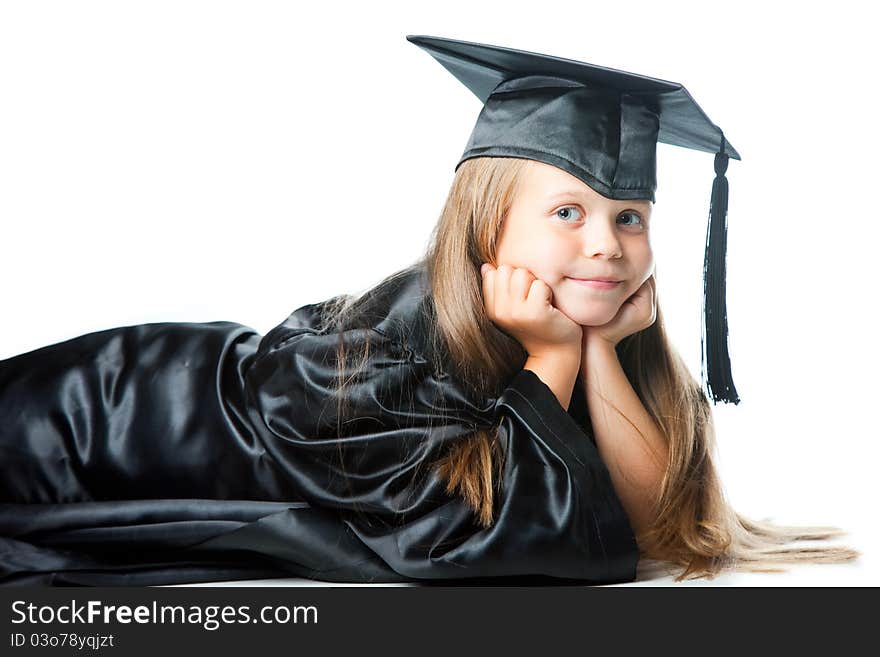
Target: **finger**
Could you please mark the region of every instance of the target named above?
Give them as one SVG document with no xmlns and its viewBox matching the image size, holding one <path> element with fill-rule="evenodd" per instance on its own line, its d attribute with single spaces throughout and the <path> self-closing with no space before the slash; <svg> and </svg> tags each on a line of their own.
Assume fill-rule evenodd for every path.
<svg viewBox="0 0 880 657">
<path fill-rule="evenodd" d="M 656 300 L 653 276 L 649 276 L 644 283 L 642 287 L 640 296 L 644 297 L 644 302 L 639 304 L 639 315 L 642 320 L 640 330 L 647 328 L 655 321 L 656 309 Z"/>
<path fill-rule="evenodd" d="M 639 291 L 641 295 L 645 297 L 646 301 L 650 303 L 653 297 L 653 283 L 650 277 L 645 280 Z"/>
<path fill-rule="evenodd" d="M 647 303 L 650 298 L 650 287 L 646 280 L 627 300 L 637 305 L 641 299 L 644 299 Z"/>
<path fill-rule="evenodd" d="M 533 277 L 532 281 L 529 287 L 526 302 L 541 308 L 552 304 L 552 289 L 543 280 Z"/>
<path fill-rule="evenodd" d="M 495 317 L 495 287 L 496 269 L 486 262 L 483 266 L 482 283 L 483 296 L 487 314 L 491 317 Z"/>
<path fill-rule="evenodd" d="M 527 300 L 532 282 L 536 279 L 527 268 L 515 268 L 511 275 L 510 292 L 513 298 L 520 304 L 525 304 Z"/>
<path fill-rule="evenodd" d="M 494 287 L 495 297 L 495 309 L 498 314 L 507 317 L 509 314 L 511 306 L 510 301 L 510 276 L 513 269 L 508 265 L 499 265 L 496 271 Z"/>
<path fill-rule="evenodd" d="M 648 298 L 652 298 L 654 293 L 654 283 L 653 276 L 649 276 L 645 281 L 643 285 L 645 289 L 646 294 Z"/>
<path fill-rule="evenodd" d="M 656 321 L 658 304 L 658 298 L 656 285 L 656 281 L 653 274 L 651 278 L 652 284 L 652 325 Z"/>
</svg>

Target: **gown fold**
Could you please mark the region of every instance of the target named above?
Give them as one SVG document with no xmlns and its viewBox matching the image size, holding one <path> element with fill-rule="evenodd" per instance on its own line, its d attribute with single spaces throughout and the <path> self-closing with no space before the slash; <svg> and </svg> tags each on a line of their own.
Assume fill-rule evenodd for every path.
<svg viewBox="0 0 880 657">
<path fill-rule="evenodd" d="M 317 330 L 322 303 L 303 305 L 265 335 L 235 322 L 163 322 L 115 328 L 84 335 L 0 361 L 0 585 L 149 585 L 297 576 L 333 582 L 515 582 L 523 578 L 600 583 L 633 581 L 639 554 L 632 529 L 593 439 L 584 400 L 575 394 L 567 412 L 535 373 L 521 369 L 497 397 L 477 398 L 453 376 L 432 367 L 424 311 L 428 300 L 423 269 L 376 289 L 372 327 L 333 332 Z M 492 527 L 481 528 L 460 497 L 448 493 L 429 465 L 474 430 L 496 427 L 506 460 Z M 340 341 L 351 347 L 370 346 L 365 370 L 348 381 L 347 412 L 339 416 L 336 395 L 336 350 Z"/>
</svg>

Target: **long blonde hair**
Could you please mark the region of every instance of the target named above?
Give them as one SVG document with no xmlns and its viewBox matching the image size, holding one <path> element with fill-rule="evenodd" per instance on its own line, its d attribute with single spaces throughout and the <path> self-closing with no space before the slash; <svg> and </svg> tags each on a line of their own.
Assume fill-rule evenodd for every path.
<svg viewBox="0 0 880 657">
<path fill-rule="evenodd" d="M 668 460 L 658 499 L 656 522 L 637 537 L 640 554 L 640 572 L 678 566 L 677 581 L 702 577 L 711 579 L 724 570 L 781 572 L 780 564 L 850 562 L 861 553 L 843 545 L 802 546 L 790 544 L 802 540 L 824 540 L 846 533 L 836 527 L 782 526 L 743 517 L 728 504 L 716 468 L 716 445 L 711 403 L 668 339 L 659 303 L 654 324 L 620 341 L 616 352 L 627 378 L 668 444 Z M 508 157 L 478 157 L 464 161 L 457 170 L 445 204 L 423 257 L 416 263 L 426 266 L 431 293 L 435 344 L 442 345 L 445 362 L 435 365 L 452 369 L 477 395 L 498 394 L 508 379 L 524 366 L 527 355 L 518 342 L 492 324 L 483 309 L 480 263 L 496 263 L 496 240 L 504 218 L 511 207 L 526 159 Z M 492 525 L 495 494 L 503 467 L 496 426 L 462 438 L 432 466 L 450 494 L 459 493 L 484 528 Z M 346 295 L 327 307 L 323 328 L 355 325 L 360 300 Z M 343 415 L 345 380 L 340 376 L 350 356 L 341 341 L 338 347 L 340 419 Z M 369 352 L 369 341 L 359 363 L 365 365 Z M 400 275 L 404 270 L 386 277 L 386 282 Z"/>
</svg>

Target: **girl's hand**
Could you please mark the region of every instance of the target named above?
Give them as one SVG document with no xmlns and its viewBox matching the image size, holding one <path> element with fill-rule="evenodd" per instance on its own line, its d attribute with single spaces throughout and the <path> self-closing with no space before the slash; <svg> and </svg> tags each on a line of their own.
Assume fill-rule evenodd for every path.
<svg viewBox="0 0 880 657">
<path fill-rule="evenodd" d="M 530 356 L 537 357 L 560 351 L 580 354 L 583 330 L 580 325 L 552 305 L 552 289 L 543 281 L 537 278 L 527 268 L 517 268 L 507 265 L 500 265 L 497 269 L 490 264 L 484 263 L 481 268 L 484 305 L 488 316 L 498 327 L 518 341 Z"/>
<path fill-rule="evenodd" d="M 656 283 L 653 272 L 637 291 L 624 302 L 615 317 L 608 323 L 598 326 L 583 326 L 583 347 L 586 347 L 587 341 L 602 340 L 614 347 L 624 338 L 636 332 L 652 325 L 656 319 Z"/>
</svg>

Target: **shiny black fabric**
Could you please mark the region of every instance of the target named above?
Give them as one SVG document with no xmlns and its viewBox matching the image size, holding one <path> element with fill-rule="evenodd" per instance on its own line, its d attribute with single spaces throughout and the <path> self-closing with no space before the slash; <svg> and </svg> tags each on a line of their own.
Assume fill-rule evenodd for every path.
<svg viewBox="0 0 880 657">
<path fill-rule="evenodd" d="M 617 199 L 656 199 L 656 147 L 660 121 L 653 99 L 589 86 L 562 78 L 533 75 L 501 82 L 486 101 L 456 169 L 467 159 L 485 156 L 513 156 L 546 162 L 572 174 L 606 197 Z"/>
<path fill-rule="evenodd" d="M 142 324 L 91 333 L 0 361 L 0 584 L 147 585 L 290 576 L 342 582 L 512 581 L 527 576 L 594 583 L 631 581 L 639 555 L 632 530 L 592 438 L 584 400 L 577 394 L 567 413 L 550 390 L 531 370 L 517 373 L 497 398 L 477 399 L 452 375 L 435 371 L 428 354 L 425 270 L 418 268 L 374 292 L 372 327 L 324 334 L 315 327 L 322 303 L 304 305 L 264 336 L 233 322 Z M 442 451 L 477 428 L 500 424 L 506 466 L 494 526 L 481 529 L 462 500 L 447 493 L 428 466 Z M 366 372 L 350 384 L 348 421 L 339 424 L 333 388 L 338 340 L 353 346 L 369 338 L 371 349 Z"/>
</svg>

